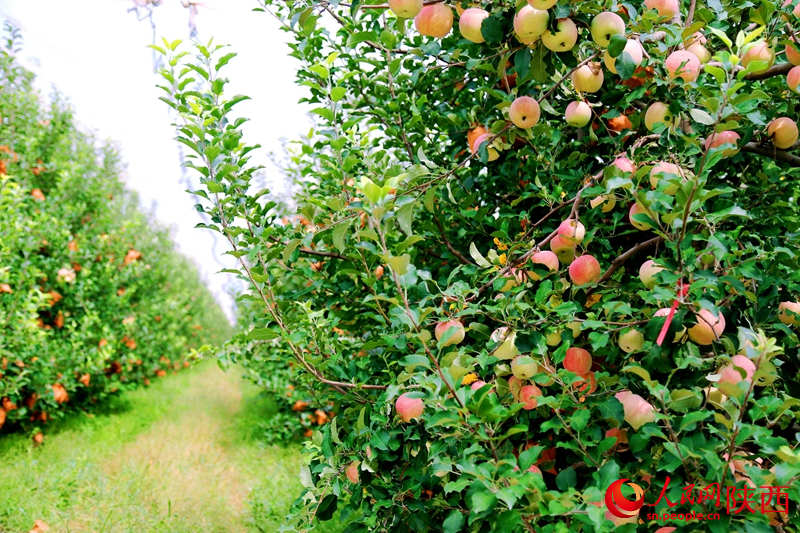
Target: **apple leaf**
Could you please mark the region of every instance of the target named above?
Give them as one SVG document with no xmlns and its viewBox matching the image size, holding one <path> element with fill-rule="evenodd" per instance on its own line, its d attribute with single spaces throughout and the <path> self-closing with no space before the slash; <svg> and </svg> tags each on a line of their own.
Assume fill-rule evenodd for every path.
<svg viewBox="0 0 800 533">
<path fill-rule="evenodd" d="M 623 51 L 627 43 L 627 40 L 625 36 L 620 34 L 614 34 L 611 38 L 607 50 L 609 55 L 615 58 L 619 56 Z"/>
<path fill-rule="evenodd" d="M 620 56 L 616 58 L 615 66 L 620 77 L 624 80 L 631 78 L 637 66 L 631 57 L 627 52 L 623 52 Z"/>
<path fill-rule="evenodd" d="M 462 530 L 464 526 L 465 522 L 465 518 L 461 511 L 456 509 L 451 511 L 448 516 L 444 521 L 442 525 L 444 533 L 456 533 Z"/>
<path fill-rule="evenodd" d="M 697 122 L 701 124 L 708 125 L 714 124 L 715 120 L 710 114 L 703 110 L 698 108 L 694 108 L 690 110 L 691 117 Z"/>
<path fill-rule="evenodd" d="M 484 19 L 481 25 L 481 33 L 487 44 L 493 44 L 500 43 L 505 35 L 507 29 L 506 27 L 508 19 L 503 11 L 498 13 L 495 13 Z"/>
<path fill-rule="evenodd" d="M 514 69 L 518 77 L 518 83 L 529 74 L 531 68 L 532 56 L 529 48 L 525 47 L 514 54 Z"/>
<path fill-rule="evenodd" d="M 397 212 L 396 216 L 398 224 L 403 232 L 407 235 L 412 235 L 412 230 L 413 210 L 415 203 L 412 201 L 402 206 Z"/>
</svg>

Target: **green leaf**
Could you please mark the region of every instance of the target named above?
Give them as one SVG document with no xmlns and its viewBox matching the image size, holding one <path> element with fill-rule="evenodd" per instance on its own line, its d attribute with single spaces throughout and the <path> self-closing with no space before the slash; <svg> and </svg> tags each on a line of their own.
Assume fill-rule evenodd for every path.
<svg viewBox="0 0 800 533">
<path fill-rule="evenodd" d="M 611 38 L 607 50 L 610 56 L 614 58 L 618 57 L 623 51 L 627 43 L 627 39 L 624 35 L 620 34 L 614 34 Z"/>
<path fill-rule="evenodd" d="M 405 254 L 401 256 L 389 256 L 384 258 L 394 272 L 401 276 L 407 273 L 410 260 L 410 254 Z"/>
<path fill-rule="evenodd" d="M 342 99 L 345 95 L 348 90 L 344 87 L 340 87 L 339 86 L 331 88 L 331 101 L 337 102 Z"/>
<path fill-rule="evenodd" d="M 405 204 L 398 210 L 396 215 L 398 224 L 403 232 L 409 236 L 413 234 L 412 230 L 413 210 L 416 202 L 409 202 Z"/>
<path fill-rule="evenodd" d="M 515 53 L 514 58 L 514 69 L 517 74 L 519 80 L 521 80 L 527 76 L 530 71 L 531 67 L 532 56 L 529 48 L 525 47 Z"/>
<path fill-rule="evenodd" d="M 503 39 L 505 35 L 505 30 L 506 18 L 503 12 L 497 12 L 484 19 L 481 25 L 481 33 L 487 44 L 493 44 L 500 43 Z"/>
<path fill-rule="evenodd" d="M 346 233 L 351 223 L 340 222 L 333 227 L 332 233 L 332 237 L 333 243 L 340 253 L 344 252 L 346 247 L 345 240 Z"/>
<path fill-rule="evenodd" d="M 246 336 L 252 340 L 270 340 L 278 337 L 280 333 L 270 328 L 255 328 Z"/>
<path fill-rule="evenodd" d="M 486 268 L 491 268 L 492 264 L 480 253 L 474 243 L 475 242 L 471 242 L 469 250 L 471 258 L 480 266 Z"/>
<path fill-rule="evenodd" d="M 577 478 L 576 471 L 571 466 L 560 471 L 556 477 L 556 484 L 559 490 L 566 491 L 571 488 L 575 487 L 577 482 Z"/>
<path fill-rule="evenodd" d="M 338 502 L 338 498 L 333 494 L 328 494 L 320 502 L 316 509 L 316 518 L 321 521 L 326 521 L 331 519 L 337 508 Z"/>
<path fill-rule="evenodd" d="M 464 526 L 465 522 L 465 516 L 458 509 L 452 510 L 442 524 L 444 533 L 456 533 L 462 530 Z"/>
<path fill-rule="evenodd" d="M 493 493 L 482 487 L 470 493 L 470 508 L 473 514 L 477 514 L 481 513 L 494 507 L 496 503 L 497 499 Z"/>
</svg>

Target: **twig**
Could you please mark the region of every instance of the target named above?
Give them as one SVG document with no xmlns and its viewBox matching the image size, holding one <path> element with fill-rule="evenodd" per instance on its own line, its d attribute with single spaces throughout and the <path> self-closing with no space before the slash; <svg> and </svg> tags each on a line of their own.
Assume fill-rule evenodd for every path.
<svg viewBox="0 0 800 533">
<path fill-rule="evenodd" d="M 743 77 L 746 80 L 760 80 L 775 76 L 782 75 L 788 73 L 788 71 L 792 69 L 794 65 L 790 63 L 783 63 L 781 64 L 775 65 L 762 72 L 754 73 L 749 74 Z"/>
<path fill-rule="evenodd" d="M 784 162 L 789 163 L 793 166 L 800 167 L 800 157 L 791 153 L 773 148 L 762 146 L 755 142 L 751 142 L 742 146 L 742 151 L 753 153 L 773 158 L 773 159 Z"/>
<path fill-rule="evenodd" d="M 453 246 L 453 244 L 446 238 L 445 231 L 438 217 L 434 213 L 433 218 L 434 222 L 438 229 L 444 243 L 448 250 L 460 261 L 465 264 L 475 265 L 474 261 L 473 261 L 465 256 Z"/>
</svg>

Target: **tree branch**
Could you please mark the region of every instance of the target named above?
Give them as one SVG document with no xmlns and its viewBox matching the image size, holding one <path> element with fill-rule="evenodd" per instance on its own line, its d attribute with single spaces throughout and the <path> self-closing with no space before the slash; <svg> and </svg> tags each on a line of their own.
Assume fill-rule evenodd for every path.
<svg viewBox="0 0 800 533">
<path fill-rule="evenodd" d="M 800 156 L 781 150 L 760 145 L 754 142 L 746 143 L 742 148 L 742 151 L 761 155 L 772 158 L 776 160 L 788 163 L 796 167 L 800 167 Z"/>
<path fill-rule="evenodd" d="M 608 280 L 618 268 L 634 255 L 640 251 L 656 244 L 663 240 L 661 236 L 657 236 L 646 241 L 638 243 L 619 256 L 614 259 L 609 267 L 596 284 L 600 284 Z"/>
<path fill-rule="evenodd" d="M 438 217 L 434 213 L 433 218 L 434 222 L 438 229 L 444 243 L 448 250 L 460 261 L 465 264 L 475 265 L 474 261 L 471 260 L 465 256 L 453 246 L 451 242 L 446 238 L 445 231 Z"/>
<path fill-rule="evenodd" d="M 745 80 L 760 80 L 775 76 L 786 74 L 794 65 L 790 63 L 784 63 L 775 65 L 766 70 L 762 72 L 749 74 L 744 77 Z"/>
</svg>

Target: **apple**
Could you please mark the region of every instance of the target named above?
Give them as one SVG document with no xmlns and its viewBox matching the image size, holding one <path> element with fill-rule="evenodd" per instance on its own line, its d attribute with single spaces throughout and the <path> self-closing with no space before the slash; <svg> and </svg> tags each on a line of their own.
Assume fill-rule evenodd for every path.
<svg viewBox="0 0 800 533">
<path fill-rule="evenodd" d="M 794 66 L 787 74 L 787 84 L 791 90 L 796 93 L 800 93 L 800 66 Z"/>
<path fill-rule="evenodd" d="M 530 465 L 527 471 L 534 474 L 541 476 L 543 475 L 541 470 L 537 465 L 533 464 L 531 465 Z"/>
<path fill-rule="evenodd" d="M 654 421 L 655 417 L 655 410 L 653 406 L 637 394 L 633 394 L 628 389 L 615 394 L 615 398 L 618 399 L 623 406 L 624 412 L 624 419 L 636 430 L 646 423 Z"/>
<path fill-rule="evenodd" d="M 488 11 L 478 8 L 468 8 L 461 13 L 459 20 L 459 30 L 464 38 L 474 43 L 483 43 L 485 40 L 482 34 L 481 29 L 482 23 L 489 15 Z"/>
<path fill-rule="evenodd" d="M 718 340 L 722 334 L 725 328 L 725 319 L 721 311 L 717 317 L 710 311 L 702 308 L 696 315 L 696 319 L 697 323 L 688 330 L 689 338 L 697 344 L 704 345 L 708 345 L 712 344 L 714 340 Z"/>
<path fill-rule="evenodd" d="M 625 156 L 619 156 L 611 163 L 621 171 L 625 173 L 631 173 L 635 171 L 636 167 L 634 163 L 629 159 Z"/>
<path fill-rule="evenodd" d="M 565 369 L 583 377 L 590 372 L 592 364 L 592 358 L 590 353 L 585 349 L 577 347 L 572 347 L 567 350 L 562 364 Z"/>
<path fill-rule="evenodd" d="M 574 22 L 568 18 L 558 19 L 555 33 L 549 30 L 545 31 L 541 36 L 543 45 L 550 50 L 556 52 L 563 52 L 571 50 L 576 44 L 578 37 L 578 29 Z"/>
<path fill-rule="evenodd" d="M 360 461 L 352 461 L 345 469 L 345 473 L 347 478 L 351 483 L 358 484 L 359 482 L 359 473 Z"/>
<path fill-rule="evenodd" d="M 599 91 L 603 84 L 604 78 L 602 68 L 598 62 L 591 62 L 583 65 L 574 71 L 571 76 L 575 90 L 579 92 L 593 93 Z"/>
<path fill-rule="evenodd" d="M 640 214 L 648 215 L 651 219 L 655 216 L 656 217 L 655 221 L 657 222 L 657 215 L 654 213 L 649 213 L 639 202 L 634 202 L 631 206 L 629 210 L 629 220 L 632 225 L 636 228 L 643 231 L 647 230 L 652 229 L 651 225 L 647 222 L 636 220 L 633 216 Z"/>
<path fill-rule="evenodd" d="M 395 408 L 398 415 L 404 422 L 408 422 L 419 417 L 423 413 L 424 405 L 422 398 L 411 398 L 405 393 L 398 397 L 395 403 Z"/>
<path fill-rule="evenodd" d="M 601 269 L 597 260 L 591 255 L 586 254 L 577 258 L 570 263 L 568 270 L 569 275 L 572 282 L 577 285 L 582 285 L 595 282 L 601 278 Z"/>
<path fill-rule="evenodd" d="M 711 54 L 705 46 L 707 39 L 702 33 L 696 32 L 692 37 L 687 40 L 684 44 L 685 49 L 695 55 L 700 61 L 703 64 L 707 63 L 711 58 Z"/>
<path fill-rule="evenodd" d="M 585 234 L 585 226 L 580 222 L 573 219 L 567 219 L 562 222 L 557 229 L 558 235 L 568 242 L 578 245 L 583 241 Z"/>
<path fill-rule="evenodd" d="M 459 344 L 465 339 L 465 330 L 463 324 L 458 320 L 449 320 L 437 323 L 434 333 L 437 341 L 441 341 L 447 331 L 452 328 L 452 333 L 446 341 L 441 344 L 442 347 Z"/>
<path fill-rule="evenodd" d="M 541 390 L 535 385 L 531 384 L 521 387 L 519 394 L 519 402 L 523 403 L 523 410 L 533 410 L 538 404 L 537 397 L 541 397 L 543 395 Z"/>
<path fill-rule="evenodd" d="M 522 380 L 527 380 L 537 373 L 538 365 L 535 360 L 529 356 L 521 355 L 514 358 L 511 363 L 511 369 L 514 376 Z"/>
<path fill-rule="evenodd" d="M 559 268 L 559 261 L 557 256 L 554 252 L 545 250 L 534 253 L 531 257 L 531 262 L 534 264 L 540 264 L 545 266 L 551 271 L 557 271 Z"/>
<path fill-rule="evenodd" d="M 794 145 L 798 138 L 798 128 L 795 122 L 791 119 L 787 117 L 781 117 L 771 121 L 768 126 L 767 131 L 774 145 L 780 149 L 788 149 Z"/>
<path fill-rule="evenodd" d="M 509 391 L 515 401 L 519 402 L 519 393 L 521 389 L 524 385 L 523 381 L 515 376 L 511 376 L 508 380 Z"/>
<path fill-rule="evenodd" d="M 765 63 L 765 65 L 751 72 L 756 73 L 760 73 L 766 71 L 773 63 L 775 58 L 775 54 L 766 42 L 761 40 L 746 44 L 743 49 L 744 52 L 741 58 L 740 62 L 743 67 L 747 68 L 749 64 L 756 61 L 760 61 Z"/>
<path fill-rule="evenodd" d="M 628 329 L 619 335 L 618 340 L 618 345 L 625 353 L 632 353 L 640 351 L 644 343 L 644 336 L 638 329 Z"/>
<path fill-rule="evenodd" d="M 573 338 L 577 339 L 582 330 L 582 321 L 571 321 L 566 324 L 566 327 L 571 331 Z"/>
<path fill-rule="evenodd" d="M 723 157 L 729 157 L 735 155 L 739 150 L 737 144 L 740 137 L 738 133 L 730 130 L 723 131 L 714 133 L 705 139 L 705 149 L 710 150 L 714 148 L 728 144 L 733 146 L 724 149 L 722 153 Z"/>
<path fill-rule="evenodd" d="M 653 131 L 656 125 L 660 123 L 669 128 L 673 127 L 678 123 L 670 111 L 668 105 L 662 102 L 654 102 L 647 108 L 644 119 L 645 126 L 649 131 Z"/>
<path fill-rule="evenodd" d="M 718 372 L 720 376 L 719 383 L 737 384 L 743 380 L 749 382 L 751 381 L 756 370 L 755 364 L 750 359 L 743 355 L 734 355 L 731 359 L 731 363 L 725 366 Z M 746 374 L 745 378 L 742 377 L 738 369 L 744 370 Z"/>
<path fill-rule="evenodd" d="M 595 392 L 597 388 L 597 383 L 595 373 L 590 371 L 590 372 L 580 376 L 583 379 L 572 383 L 572 388 L 577 391 L 582 393 L 591 394 Z"/>
<path fill-rule="evenodd" d="M 565 239 L 559 235 L 555 235 L 549 244 L 552 251 L 562 263 L 571 262 L 575 255 L 576 248 L 575 244 Z"/>
<path fill-rule="evenodd" d="M 472 391 L 476 391 L 488 384 L 485 381 L 481 380 L 477 380 L 471 384 L 470 387 Z"/>
<path fill-rule="evenodd" d="M 513 23 L 514 31 L 517 38 L 522 44 L 531 44 L 537 40 L 546 30 L 549 16 L 547 11 L 534 8 L 530 5 L 525 5 L 515 16 Z"/>
<path fill-rule="evenodd" d="M 590 106 L 585 101 L 573 101 L 568 104 L 565 113 L 565 119 L 568 124 L 575 127 L 582 127 L 587 125 L 591 119 L 592 113 Z"/>
<path fill-rule="evenodd" d="M 690 52 L 685 50 L 677 50 L 669 55 L 665 62 L 665 66 L 671 79 L 680 78 L 687 82 L 692 82 L 696 80 L 699 75 L 701 67 L 701 63 L 697 56 Z"/>
<path fill-rule="evenodd" d="M 423 0 L 389 0 L 388 4 L 390 8 L 395 14 L 398 17 L 406 19 L 415 17 L 423 8 Z"/>
<path fill-rule="evenodd" d="M 620 16 L 612 12 L 606 11 L 598 14 L 593 18 L 590 27 L 590 31 L 592 38 L 597 45 L 604 48 L 608 46 L 613 35 L 625 35 L 625 24 L 623 20 Z"/>
<path fill-rule="evenodd" d="M 645 7 L 649 9 L 655 9 L 662 18 L 667 18 L 672 19 L 679 13 L 680 5 L 679 0 L 644 0 Z"/>
<path fill-rule="evenodd" d="M 683 169 L 679 166 L 675 164 L 666 162 L 657 162 L 651 170 L 649 176 L 649 180 L 651 185 L 654 189 L 658 187 L 659 182 L 664 179 L 670 182 L 661 190 L 667 194 L 675 194 L 681 185 L 678 182 L 674 181 L 677 177 L 682 182 L 694 175 L 691 172 Z"/>
<path fill-rule="evenodd" d="M 443 3 L 436 3 L 424 6 L 415 17 L 415 27 L 420 34 L 431 37 L 442 38 L 449 34 L 453 26 L 454 16 L 451 8 Z"/>
<path fill-rule="evenodd" d="M 558 0 L 527 0 L 529 5 L 535 8 L 542 10 L 548 9 L 556 4 Z"/>
<path fill-rule="evenodd" d="M 638 66 L 643 62 L 644 52 L 642 47 L 638 40 L 632 39 L 628 39 L 622 53 L 627 53 L 634 64 Z M 604 62 L 609 71 L 616 74 L 617 73 L 616 66 L 616 62 L 617 58 L 613 57 L 606 51 L 603 57 Z"/>
<path fill-rule="evenodd" d="M 657 284 L 656 274 L 666 269 L 656 264 L 651 258 L 640 265 L 639 273 L 639 277 L 645 287 L 651 289 Z"/>
<path fill-rule="evenodd" d="M 488 142 L 492 135 L 488 133 L 485 133 L 478 136 L 473 143 L 471 147 L 471 151 L 473 154 L 477 153 L 480 147 L 484 142 Z M 499 153 L 497 149 L 490 143 L 487 147 L 488 161 L 493 161 L 499 158 Z"/>
<path fill-rule="evenodd" d="M 540 107 L 538 102 L 533 98 L 529 96 L 520 96 L 513 101 L 509 110 L 509 117 L 512 123 L 519 128 L 524 129 L 530 128 L 538 122 L 540 117 Z"/>
<path fill-rule="evenodd" d="M 492 354 L 495 358 L 507 360 L 513 359 L 519 353 L 515 344 L 516 332 L 512 331 L 507 327 L 503 326 L 494 330 L 490 337 L 491 342 L 498 343 L 500 344 L 494 350 Z"/>
<path fill-rule="evenodd" d="M 800 302 L 785 301 L 780 303 L 778 307 L 779 311 L 778 317 L 781 322 L 787 325 L 800 325 Z"/>
<path fill-rule="evenodd" d="M 785 46 L 785 52 L 788 62 L 794 65 L 800 65 L 800 49 L 796 41 L 793 41 Z"/>
</svg>

